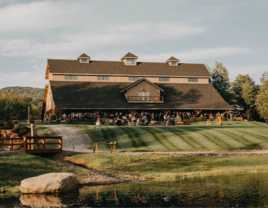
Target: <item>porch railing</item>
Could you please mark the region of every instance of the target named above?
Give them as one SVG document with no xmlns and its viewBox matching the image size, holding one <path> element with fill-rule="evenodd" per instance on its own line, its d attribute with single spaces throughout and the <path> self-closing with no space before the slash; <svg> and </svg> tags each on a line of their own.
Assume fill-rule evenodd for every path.
<svg viewBox="0 0 268 208">
<path fill-rule="evenodd" d="M 135 101 L 146 102 L 159 101 L 157 102 L 163 101 L 164 101 L 164 100 L 163 96 L 131 96 L 127 97 L 127 100 L 130 101 Z"/>
</svg>

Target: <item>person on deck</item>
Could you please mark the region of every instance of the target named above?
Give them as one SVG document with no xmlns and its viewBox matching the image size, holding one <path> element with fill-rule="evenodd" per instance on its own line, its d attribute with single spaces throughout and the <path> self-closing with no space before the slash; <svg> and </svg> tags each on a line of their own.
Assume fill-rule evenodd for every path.
<svg viewBox="0 0 268 208">
<path fill-rule="evenodd" d="M 222 118 L 220 117 L 218 117 L 219 123 L 219 125 L 222 125 Z"/>
</svg>

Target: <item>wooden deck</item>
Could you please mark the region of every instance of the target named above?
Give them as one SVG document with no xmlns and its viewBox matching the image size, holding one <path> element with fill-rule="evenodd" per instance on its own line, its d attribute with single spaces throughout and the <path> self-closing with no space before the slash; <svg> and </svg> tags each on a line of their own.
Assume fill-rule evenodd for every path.
<svg viewBox="0 0 268 208">
<path fill-rule="evenodd" d="M 8 151 L 19 151 L 18 146 L 19 146 L 23 147 L 23 151 L 26 153 L 54 153 L 61 152 L 62 150 L 62 137 L 58 136 L 59 137 L 32 137 L 12 138 L 0 138 L 0 147 L 10 147 Z M 56 142 L 50 140 L 57 140 Z M 58 146 L 57 149 L 54 145 Z M 50 146 L 53 145 L 52 147 Z M 5 151 L 7 150 L 2 150 Z"/>
</svg>

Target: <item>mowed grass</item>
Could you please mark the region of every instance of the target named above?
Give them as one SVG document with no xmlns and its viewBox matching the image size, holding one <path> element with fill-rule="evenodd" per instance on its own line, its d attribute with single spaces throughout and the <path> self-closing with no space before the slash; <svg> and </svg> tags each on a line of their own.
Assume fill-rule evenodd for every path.
<svg viewBox="0 0 268 208">
<path fill-rule="evenodd" d="M 143 126 L 139 127 L 135 126 L 124 126 L 120 127 L 112 126 L 101 126 L 79 125 L 75 126 L 85 131 L 89 135 L 93 142 L 112 142 L 116 141 L 116 145 L 117 151 L 124 152 L 163 152 L 186 151 L 196 151 L 219 150 L 253 150 L 251 149 L 261 150 L 268 149 L 268 124 L 257 122 L 237 122 L 231 121 L 229 122 L 223 122 L 222 126 L 217 125 L 216 122 L 212 122 L 212 126 L 207 126 L 205 122 L 194 123 L 194 124 L 187 126 L 171 126 L 167 127 L 161 126 Z M 99 150 L 109 150 L 110 147 L 100 146 Z"/>
<path fill-rule="evenodd" d="M 146 178 L 161 179 L 165 180 L 169 178 L 178 178 L 186 176 L 198 176 L 216 175 L 232 173 L 242 173 L 264 171 L 268 171 L 268 157 L 230 157 L 224 156 L 220 157 L 196 156 L 162 155 L 124 155 L 90 154 L 79 154 L 66 159 L 71 161 L 85 164 L 87 167 L 95 169 L 105 169 L 125 172 L 132 175 L 146 177 Z"/>
<path fill-rule="evenodd" d="M 79 178 L 82 172 L 82 168 L 78 167 L 70 166 L 68 164 L 53 160 L 41 157 L 28 154 L 12 154 L 9 153 L 5 154 L 0 154 L 0 192 L 8 192 L 12 191 L 19 192 L 19 189 L 17 188 L 14 189 L 14 186 L 19 186 L 22 180 L 31 177 L 37 176 L 48 173 L 55 172 L 68 172 L 75 173 Z"/>
</svg>

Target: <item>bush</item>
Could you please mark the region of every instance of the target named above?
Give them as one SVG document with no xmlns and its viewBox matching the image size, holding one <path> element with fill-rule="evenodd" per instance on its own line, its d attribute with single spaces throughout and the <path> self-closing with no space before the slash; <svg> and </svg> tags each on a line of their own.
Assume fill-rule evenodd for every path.
<svg viewBox="0 0 268 208">
<path fill-rule="evenodd" d="M 192 117 L 188 120 L 191 122 L 193 122 L 197 121 L 197 118 L 196 117 Z"/>
<path fill-rule="evenodd" d="M 13 127 L 13 125 L 11 124 L 5 124 L 1 127 L 4 129 L 12 129 Z"/>
<path fill-rule="evenodd" d="M 228 121 L 228 118 L 227 117 L 223 117 L 222 120 L 223 121 Z"/>
<path fill-rule="evenodd" d="M 21 127 L 19 125 L 15 125 L 12 130 L 12 132 L 19 134 L 19 131 Z"/>
<path fill-rule="evenodd" d="M 199 121 L 206 121 L 207 120 L 204 116 L 200 116 L 199 119 Z"/>
<path fill-rule="evenodd" d="M 235 121 L 235 118 L 231 118 L 231 121 Z"/>
</svg>

